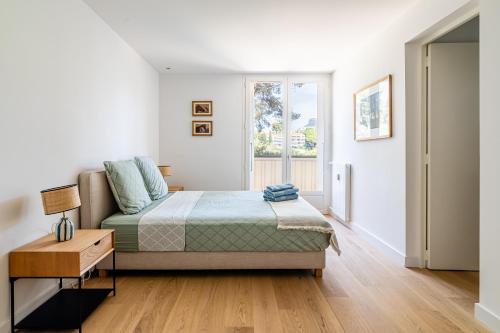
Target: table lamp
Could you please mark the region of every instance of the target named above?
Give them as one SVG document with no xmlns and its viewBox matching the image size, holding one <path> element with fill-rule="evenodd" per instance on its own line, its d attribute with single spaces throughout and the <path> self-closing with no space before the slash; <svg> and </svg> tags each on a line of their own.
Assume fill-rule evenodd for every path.
<svg viewBox="0 0 500 333">
<path fill-rule="evenodd" d="M 160 172 L 164 178 L 172 175 L 172 167 L 168 165 L 163 165 L 165 166 L 158 166 Z"/>
<path fill-rule="evenodd" d="M 72 239 L 74 235 L 74 224 L 69 218 L 65 216 L 65 212 L 80 207 L 81 203 L 78 190 L 78 185 L 74 184 L 48 189 L 41 191 L 41 195 L 44 209 L 45 215 L 49 215 L 59 213 L 63 214 L 61 220 L 53 225 L 52 230 L 57 241 L 61 242 Z"/>
</svg>

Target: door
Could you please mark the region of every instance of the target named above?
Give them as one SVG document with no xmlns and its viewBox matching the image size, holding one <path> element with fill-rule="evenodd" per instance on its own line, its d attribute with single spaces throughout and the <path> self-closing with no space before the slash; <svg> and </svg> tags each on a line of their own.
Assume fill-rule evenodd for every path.
<svg viewBox="0 0 500 333">
<path fill-rule="evenodd" d="M 249 157 L 248 182 L 250 190 L 261 191 L 268 185 L 291 182 L 299 188 L 301 195 L 319 209 L 324 209 L 324 181 L 323 176 L 324 160 L 323 156 L 324 146 L 324 110 L 326 83 L 324 78 L 297 76 L 269 76 L 267 77 L 249 77 L 246 82 L 247 88 L 247 112 L 248 145 Z"/>
<path fill-rule="evenodd" d="M 252 81 L 249 88 L 250 114 L 250 119 L 248 126 L 250 133 L 249 143 L 250 147 L 250 190 L 262 191 L 267 185 L 279 184 L 287 181 L 287 133 L 286 129 L 287 121 L 287 109 L 286 80 L 280 77 L 276 77 L 265 80 Z"/>
<path fill-rule="evenodd" d="M 428 67 L 427 154 L 427 243 L 428 255 L 427 266 L 431 269 L 462 270 L 478 270 L 479 266 L 479 48 L 478 43 L 438 43 L 428 45 Z"/>
<path fill-rule="evenodd" d="M 323 193 L 323 153 L 324 141 L 323 114 L 318 106 L 323 104 L 321 99 L 323 95 L 321 91 L 321 86 L 318 82 L 298 79 L 291 79 L 289 82 L 289 101 L 288 130 L 289 134 L 288 155 L 289 160 L 288 167 L 288 180 L 300 188 L 302 192 L 310 195 Z"/>
</svg>

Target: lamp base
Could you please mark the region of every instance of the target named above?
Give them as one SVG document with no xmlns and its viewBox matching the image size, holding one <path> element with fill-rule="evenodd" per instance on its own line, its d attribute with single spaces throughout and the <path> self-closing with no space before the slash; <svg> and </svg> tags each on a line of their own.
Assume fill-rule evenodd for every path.
<svg viewBox="0 0 500 333">
<path fill-rule="evenodd" d="M 58 223 L 54 224 L 53 228 L 55 239 L 59 242 L 67 241 L 72 239 L 74 235 L 74 230 L 75 230 L 73 222 L 68 218 L 66 217 L 62 217 L 60 221 Z"/>
</svg>

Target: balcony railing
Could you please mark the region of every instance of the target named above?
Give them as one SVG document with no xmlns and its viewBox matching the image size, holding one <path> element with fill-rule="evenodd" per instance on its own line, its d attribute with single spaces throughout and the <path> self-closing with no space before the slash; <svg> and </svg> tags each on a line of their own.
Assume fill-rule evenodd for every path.
<svg viewBox="0 0 500 333">
<path fill-rule="evenodd" d="M 317 175 L 319 175 L 318 171 L 317 158 L 297 158 L 293 157 L 291 165 L 291 177 L 292 183 L 298 187 L 302 191 L 317 191 L 321 189 L 321 185 Z M 256 190 L 263 190 L 268 185 L 278 184 L 282 183 L 282 177 L 283 161 L 281 158 L 269 157 L 259 157 L 254 159 L 254 165 L 253 188 Z"/>
</svg>

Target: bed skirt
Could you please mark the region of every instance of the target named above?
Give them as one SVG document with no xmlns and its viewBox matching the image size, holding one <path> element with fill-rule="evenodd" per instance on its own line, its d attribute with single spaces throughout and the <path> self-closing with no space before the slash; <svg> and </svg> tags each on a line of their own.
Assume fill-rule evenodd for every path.
<svg viewBox="0 0 500 333">
<path fill-rule="evenodd" d="M 323 269 L 325 266 L 325 251 L 319 251 L 315 252 L 116 252 L 116 269 L 121 270 L 200 270 L 223 269 Z M 112 256 L 108 256 L 96 267 L 99 269 L 112 269 Z"/>
</svg>

